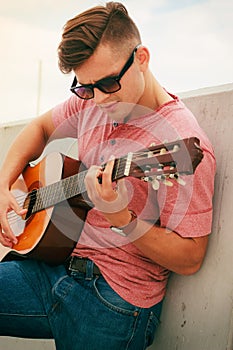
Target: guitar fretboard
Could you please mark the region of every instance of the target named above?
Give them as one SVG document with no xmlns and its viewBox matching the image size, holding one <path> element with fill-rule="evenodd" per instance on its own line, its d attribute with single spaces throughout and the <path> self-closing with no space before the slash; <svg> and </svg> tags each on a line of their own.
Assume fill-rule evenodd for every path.
<svg viewBox="0 0 233 350">
<path fill-rule="evenodd" d="M 35 194 L 32 191 L 30 201 L 33 206 L 31 213 L 32 214 L 44 209 L 55 205 L 65 200 L 67 200 L 77 195 L 85 192 L 84 180 L 87 170 L 82 172 L 74 175 L 44 187 L 38 189 Z M 32 204 L 34 200 L 34 205 Z M 35 196 L 35 198 L 32 197 Z M 30 209 L 30 203 L 29 206 Z"/>
<path fill-rule="evenodd" d="M 55 205 L 61 202 L 83 193 L 86 192 L 84 181 L 87 171 L 82 171 L 82 172 L 63 179 L 57 182 L 51 184 L 45 187 L 40 188 L 29 193 L 28 216 L 37 212 Z M 124 176 L 125 165 L 126 163 L 126 158 L 116 159 L 114 166 L 112 180 L 115 181 L 120 178 Z"/>
</svg>

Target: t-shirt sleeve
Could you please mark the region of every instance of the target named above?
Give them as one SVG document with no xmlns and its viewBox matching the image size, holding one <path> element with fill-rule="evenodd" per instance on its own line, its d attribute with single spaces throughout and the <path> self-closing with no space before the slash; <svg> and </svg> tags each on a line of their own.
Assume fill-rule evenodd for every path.
<svg viewBox="0 0 233 350">
<path fill-rule="evenodd" d="M 211 232 L 213 207 L 212 203 L 214 188 L 215 158 L 211 149 L 204 149 L 204 156 L 193 175 L 187 175 L 182 177 L 186 184 L 183 186 L 174 181 L 174 183 L 172 187 L 161 185 L 158 191 L 158 201 L 160 209 L 160 222 L 162 227 L 166 227 L 177 233 L 183 237 L 199 237 L 207 235 Z"/>
<path fill-rule="evenodd" d="M 76 138 L 77 136 L 77 124 L 79 111 L 82 109 L 81 102 L 77 97 L 72 95 L 69 99 L 59 104 L 55 107 L 54 108 L 52 112 L 52 116 L 53 122 L 60 137 L 69 137 Z"/>
</svg>

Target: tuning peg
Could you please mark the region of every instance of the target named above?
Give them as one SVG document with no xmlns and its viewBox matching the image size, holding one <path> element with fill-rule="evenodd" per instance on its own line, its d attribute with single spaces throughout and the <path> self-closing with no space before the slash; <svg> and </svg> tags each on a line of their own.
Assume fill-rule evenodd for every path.
<svg viewBox="0 0 233 350">
<path fill-rule="evenodd" d="M 186 182 L 180 177 L 178 173 L 174 173 L 176 174 L 170 174 L 170 176 L 169 177 L 176 180 L 180 185 L 185 186 L 186 184 Z"/>
<path fill-rule="evenodd" d="M 141 179 L 145 182 L 150 182 L 152 184 L 152 188 L 155 190 L 158 190 L 160 185 L 158 180 L 157 180 L 156 176 L 146 176 Z"/>
<path fill-rule="evenodd" d="M 167 187 L 172 187 L 173 185 L 174 184 L 170 181 L 166 179 L 162 181 L 164 185 L 169 186 Z"/>
<path fill-rule="evenodd" d="M 161 175 L 156 178 L 163 183 L 165 185 L 171 187 L 173 186 L 173 183 L 167 179 L 169 178 L 164 175 Z"/>
<path fill-rule="evenodd" d="M 160 185 L 160 184 L 156 177 L 153 177 L 152 181 L 151 182 L 153 190 L 158 190 Z"/>
<path fill-rule="evenodd" d="M 166 148 L 161 148 L 160 153 L 160 155 L 166 154 L 167 152 Z"/>
<path fill-rule="evenodd" d="M 155 147 L 156 145 L 156 143 L 154 142 L 152 142 L 149 147 Z"/>
<path fill-rule="evenodd" d="M 179 151 L 180 147 L 178 145 L 174 145 L 173 150 L 172 150 L 174 153 Z"/>
<path fill-rule="evenodd" d="M 178 176 L 177 176 L 176 180 L 180 185 L 185 186 L 186 184 L 186 183 L 183 179 Z"/>
</svg>

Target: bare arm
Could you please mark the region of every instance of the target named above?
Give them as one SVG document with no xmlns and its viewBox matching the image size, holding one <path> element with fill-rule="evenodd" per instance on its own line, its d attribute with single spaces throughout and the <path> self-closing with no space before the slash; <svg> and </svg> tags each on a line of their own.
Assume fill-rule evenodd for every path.
<svg viewBox="0 0 233 350">
<path fill-rule="evenodd" d="M 179 274 L 190 275 L 198 271 L 200 268 L 204 258 L 208 241 L 208 236 L 196 238 L 183 238 L 176 233 L 160 227 L 154 226 L 139 238 L 132 243 L 149 258 L 164 267 Z"/>
<path fill-rule="evenodd" d="M 0 203 L 0 242 L 5 245 L 10 246 L 17 241 L 10 228 L 7 219 L 7 211 L 14 210 L 17 214 L 21 215 L 26 211 L 21 209 L 9 191 L 11 186 L 22 172 L 26 165 L 31 161 L 39 157 L 51 137 L 52 140 L 55 129 L 52 120 L 52 111 L 48 111 L 48 112 L 37 118 L 27 125 L 17 137 L 11 146 L 7 154 L 0 171 L 0 194 L 1 198 Z"/>
<path fill-rule="evenodd" d="M 153 261 L 169 270 L 180 274 L 189 275 L 198 271 L 201 266 L 205 254 L 208 241 L 208 236 L 197 238 L 184 238 L 176 233 L 165 228 L 155 226 L 138 219 L 136 227 L 130 233 L 128 237 L 135 246 L 147 257 Z M 123 200 L 123 206 L 121 210 L 111 212 L 107 209 L 114 206 L 114 202 L 117 203 L 117 197 L 120 195 L 112 189 L 111 177 L 113 162 L 109 162 L 105 169 L 101 174 L 102 180 L 101 184 L 97 181 L 100 171 L 98 167 L 93 167 L 89 169 L 86 179 L 88 194 L 96 206 L 100 208 L 104 215 L 111 225 L 118 227 L 125 226 L 130 222 L 131 216 L 126 203 Z M 103 205 L 100 204 L 102 199 Z M 106 212 L 104 209 L 106 206 Z"/>
</svg>

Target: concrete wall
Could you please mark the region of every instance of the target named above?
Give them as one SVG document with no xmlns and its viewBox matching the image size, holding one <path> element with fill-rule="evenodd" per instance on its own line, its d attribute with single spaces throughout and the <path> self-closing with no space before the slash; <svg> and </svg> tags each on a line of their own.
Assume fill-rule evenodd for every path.
<svg viewBox="0 0 233 350">
<path fill-rule="evenodd" d="M 232 233 L 233 213 L 233 148 L 232 144 L 233 130 L 233 84 L 196 91 L 189 93 L 183 94 L 184 100 L 196 116 L 202 126 L 206 131 L 215 148 L 217 163 L 217 172 L 215 186 L 213 227 L 207 254 L 203 267 L 195 276 L 179 276 L 174 274 L 170 280 L 161 320 L 162 321 L 151 350 L 233 350 L 233 237 Z"/>
<path fill-rule="evenodd" d="M 214 215 L 213 228 L 207 255 L 202 268 L 195 276 L 180 276 L 173 274 L 170 279 L 161 319 L 161 323 L 154 342 L 149 350 L 233 350 L 233 271 L 232 267 L 233 253 L 233 240 L 231 231 L 232 227 L 233 203 L 232 199 L 233 189 L 233 174 L 232 170 L 233 158 L 231 139 L 233 132 L 233 84 L 204 89 L 184 93 L 180 95 L 196 116 L 202 126 L 206 131 L 215 148 L 217 163 L 216 188 L 214 200 Z M 0 350 L 32 350 L 50 350 L 55 349 L 53 341 L 35 340 L 26 340 L 4 337 L 0 339 Z M 1 158 L 14 136 L 24 124 L 15 128 L 0 128 L 1 146 Z"/>
<path fill-rule="evenodd" d="M 21 121 L 23 122 L 16 123 L 4 124 L 0 124 L 0 166 L 6 154 L 6 153 L 9 146 L 12 142 L 16 136 L 20 131 L 26 124 L 26 121 Z"/>
</svg>

